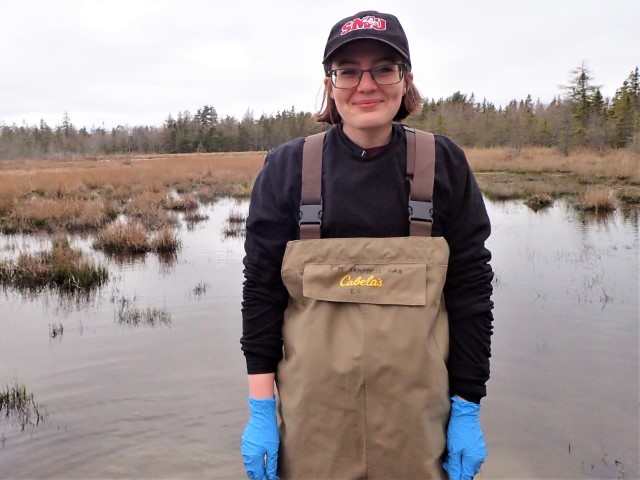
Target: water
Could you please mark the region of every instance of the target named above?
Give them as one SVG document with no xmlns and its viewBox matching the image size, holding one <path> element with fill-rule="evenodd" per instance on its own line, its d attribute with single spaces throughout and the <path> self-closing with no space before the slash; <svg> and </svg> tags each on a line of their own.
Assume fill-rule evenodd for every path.
<svg viewBox="0 0 640 480">
<path fill-rule="evenodd" d="M 221 232 L 231 209 L 245 213 L 248 205 L 226 200 L 201 210 L 210 220 L 182 230 L 183 247 L 175 259 L 161 259 L 152 254 L 138 259 L 113 259 L 92 251 L 90 238 L 74 237 L 72 243 L 109 267 L 111 282 L 90 299 L 65 299 L 52 294 L 30 298 L 8 289 L 0 295 L 0 385 L 20 380 L 49 411 L 46 423 L 23 430 L 5 419 L 0 419 L 0 478 L 245 478 L 238 442 L 247 417 L 245 367 L 239 344 L 241 330 L 242 238 L 225 238 Z M 562 203 L 543 213 L 535 213 L 517 203 L 488 203 L 494 233 L 489 242 L 496 274 L 492 374 L 480 416 L 490 452 L 481 478 L 636 478 L 638 474 L 638 309 L 638 215 L 616 213 L 603 219 L 584 218 Z M 115 321 L 122 299 L 137 307 L 166 309 L 171 315 L 170 325 L 125 326 Z M 22 250 L 36 251 L 48 247 L 49 238 L 0 237 L 0 258 L 11 258 Z M 64 335 L 49 338 L 51 324 L 64 325 Z"/>
</svg>

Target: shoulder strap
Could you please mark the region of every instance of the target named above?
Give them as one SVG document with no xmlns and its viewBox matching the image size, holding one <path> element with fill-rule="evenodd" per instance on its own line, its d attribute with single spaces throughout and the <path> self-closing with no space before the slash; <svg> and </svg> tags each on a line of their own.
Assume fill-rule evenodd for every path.
<svg viewBox="0 0 640 480">
<path fill-rule="evenodd" d="M 410 236 L 431 236 L 433 208 L 432 200 L 435 174 L 435 139 L 433 134 L 405 126 L 407 147 L 407 177 L 411 189 L 409 204 Z M 306 137 L 303 148 L 302 167 L 302 184 L 299 216 L 300 240 L 320 238 L 320 230 L 322 215 L 322 194 L 321 190 L 322 160 L 323 143 L 326 131 Z"/>
<path fill-rule="evenodd" d="M 303 148 L 302 167 L 302 181 L 301 200 L 299 216 L 300 236 L 302 240 L 309 239 L 320 238 L 320 229 L 322 213 L 321 174 L 322 176 L 322 157 L 324 137 L 326 132 L 321 132 L 306 137 Z"/>
<path fill-rule="evenodd" d="M 410 236 L 431 236 L 433 217 L 433 204 L 432 200 L 435 174 L 435 138 L 433 134 L 405 126 L 407 149 L 407 178 L 410 183 L 409 213 L 410 227 Z"/>
</svg>

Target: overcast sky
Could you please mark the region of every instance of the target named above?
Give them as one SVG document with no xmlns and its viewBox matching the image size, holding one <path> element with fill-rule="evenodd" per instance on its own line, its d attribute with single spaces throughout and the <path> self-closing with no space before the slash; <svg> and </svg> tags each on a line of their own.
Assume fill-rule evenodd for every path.
<svg viewBox="0 0 640 480">
<path fill-rule="evenodd" d="M 530 95 L 546 104 L 563 92 L 561 86 L 568 83 L 570 71 L 585 61 L 605 96 L 610 97 L 640 61 L 640 0 L 473 0 L 359 1 L 209 0 L 60 0 L 56 1 L 0 0 L 0 123 L 35 124 L 42 118 L 51 126 L 60 124 L 66 110 L 75 126 L 161 125 L 166 117 L 188 109 L 192 113 L 204 105 L 213 105 L 221 116 L 230 115 L 239 119 L 250 109 L 256 117 L 295 107 L 297 111 L 316 111 L 319 106 L 323 72 L 320 60 L 330 28 L 340 19 L 367 8 L 392 13 L 400 19 L 409 39 L 415 82 L 424 97 L 443 99 L 457 90 L 500 105 Z"/>
</svg>

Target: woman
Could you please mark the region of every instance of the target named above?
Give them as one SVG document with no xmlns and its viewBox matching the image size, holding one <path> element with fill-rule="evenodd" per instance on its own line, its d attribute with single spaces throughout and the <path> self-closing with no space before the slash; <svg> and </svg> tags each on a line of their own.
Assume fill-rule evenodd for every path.
<svg viewBox="0 0 640 480">
<path fill-rule="evenodd" d="M 302 162 L 304 148 L 312 149 L 312 138 L 291 140 L 269 153 L 254 186 L 247 223 L 242 346 L 248 366 L 250 418 L 241 440 L 248 478 L 437 478 L 472 479 L 487 455 L 478 419 L 479 406 L 488 379 L 492 318 L 490 253 L 483 244 L 491 231 L 483 200 L 462 150 L 446 137 L 422 135 L 397 123 L 420 107 L 420 96 L 414 84 L 407 38 L 396 16 L 367 10 L 341 20 L 332 28 L 324 53 L 325 99 L 317 120 L 334 125 Z M 428 167 L 428 151 L 435 152 L 435 167 Z M 416 191 L 429 191 L 426 198 L 415 200 Z"/>
</svg>

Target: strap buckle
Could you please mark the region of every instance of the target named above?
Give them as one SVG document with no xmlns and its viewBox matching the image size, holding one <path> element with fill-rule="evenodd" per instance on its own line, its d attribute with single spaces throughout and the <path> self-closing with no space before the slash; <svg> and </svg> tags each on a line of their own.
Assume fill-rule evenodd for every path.
<svg viewBox="0 0 640 480">
<path fill-rule="evenodd" d="M 408 209 L 410 221 L 416 221 L 433 222 L 433 203 L 424 201 L 409 200 L 409 205 Z"/>
<path fill-rule="evenodd" d="M 299 225 L 320 224 L 322 217 L 322 204 L 301 204 L 299 214 Z"/>
</svg>

